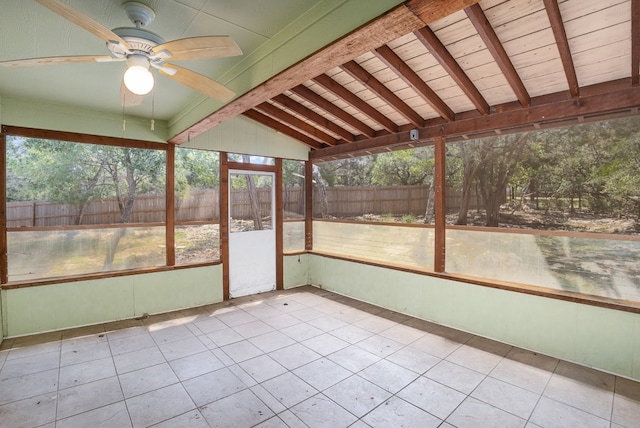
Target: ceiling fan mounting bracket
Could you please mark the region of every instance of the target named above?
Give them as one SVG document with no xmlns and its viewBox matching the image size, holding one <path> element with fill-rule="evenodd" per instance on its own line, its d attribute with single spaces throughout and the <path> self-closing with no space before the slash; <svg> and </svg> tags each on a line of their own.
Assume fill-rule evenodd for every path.
<svg viewBox="0 0 640 428">
<path fill-rule="evenodd" d="M 147 6 L 141 3 L 131 1 L 133 2 L 125 2 L 122 6 L 129 19 L 138 27 L 143 27 L 149 25 L 155 18 L 155 14 L 154 10 Z"/>
</svg>

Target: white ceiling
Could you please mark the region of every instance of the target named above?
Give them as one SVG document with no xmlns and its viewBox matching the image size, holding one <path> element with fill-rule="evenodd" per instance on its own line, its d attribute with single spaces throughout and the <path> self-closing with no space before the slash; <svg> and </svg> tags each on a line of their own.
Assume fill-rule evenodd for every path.
<svg viewBox="0 0 640 428">
<path fill-rule="evenodd" d="M 316 0 L 139 0 L 156 11 L 156 19 L 146 28 L 158 34 L 167 41 L 180 38 L 209 35 L 230 35 L 243 50 L 244 56 L 223 59 L 180 61 L 181 65 L 227 85 L 230 78 L 226 72 L 296 19 L 322 1 Z M 121 113 L 119 85 L 126 65 L 122 62 L 55 65 L 25 68 L 0 68 L 0 97 L 29 99 L 78 106 L 94 110 Z M 32 0 L 1 0 L 0 5 L 0 61 L 28 58 L 73 55 L 109 55 L 103 41 Z M 169 121 L 205 97 L 184 86 L 156 73 L 155 96 L 146 96 L 142 106 L 127 107 L 127 115 L 150 117 L 153 108 L 155 118 Z M 126 0 L 64 0 L 69 5 L 110 29 L 132 25 L 121 6 Z"/>
</svg>

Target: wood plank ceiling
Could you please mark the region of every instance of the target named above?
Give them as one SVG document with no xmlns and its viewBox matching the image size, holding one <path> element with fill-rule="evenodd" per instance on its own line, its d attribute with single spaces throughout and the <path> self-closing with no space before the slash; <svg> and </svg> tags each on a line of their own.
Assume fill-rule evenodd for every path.
<svg viewBox="0 0 640 428">
<path fill-rule="evenodd" d="M 184 142 L 188 133 L 199 133 L 239 113 L 309 145 L 312 159 L 323 160 L 431 143 L 434 137 L 443 136 L 449 141 L 556 125 L 560 122 L 583 121 L 614 114 L 634 114 L 640 104 L 640 0 L 500 0 L 464 1 L 411 0 L 251 91 L 172 139 L 176 143 Z M 412 135 L 411 130 L 417 130 L 417 139 Z"/>
</svg>

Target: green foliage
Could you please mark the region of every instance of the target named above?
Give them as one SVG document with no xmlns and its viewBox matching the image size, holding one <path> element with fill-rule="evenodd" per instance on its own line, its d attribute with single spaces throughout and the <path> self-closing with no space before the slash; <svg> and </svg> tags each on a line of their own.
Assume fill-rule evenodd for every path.
<svg viewBox="0 0 640 428">
<path fill-rule="evenodd" d="M 371 172 L 372 180 L 372 184 L 381 185 L 416 185 L 433 182 L 432 169 L 434 163 L 432 150 L 416 149 L 409 149 L 380 154 L 377 158 Z"/>
<path fill-rule="evenodd" d="M 410 224 L 414 223 L 416 219 L 414 215 L 412 214 L 407 214 L 402 217 L 402 222 L 405 223 Z"/>
</svg>

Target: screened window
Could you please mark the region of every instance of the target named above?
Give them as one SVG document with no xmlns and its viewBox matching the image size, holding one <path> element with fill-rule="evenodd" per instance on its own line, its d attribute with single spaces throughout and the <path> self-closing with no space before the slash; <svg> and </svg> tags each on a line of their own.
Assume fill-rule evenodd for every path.
<svg viewBox="0 0 640 428">
<path fill-rule="evenodd" d="M 283 248 L 284 252 L 305 251 L 305 164 L 303 161 L 289 160 L 283 160 L 282 164 L 283 174 L 283 208 L 284 212 L 283 235 Z"/>
<path fill-rule="evenodd" d="M 10 281 L 25 280 L 166 265 L 165 226 L 166 200 L 165 196 L 166 152 L 162 150 L 120 147 L 7 136 L 7 220 L 8 276 Z"/>
<path fill-rule="evenodd" d="M 219 176 L 219 154 L 215 152 L 185 148 L 175 148 L 175 155 L 175 252 L 177 265 L 208 262 L 219 260 L 220 256 L 219 223 Z"/>
</svg>

